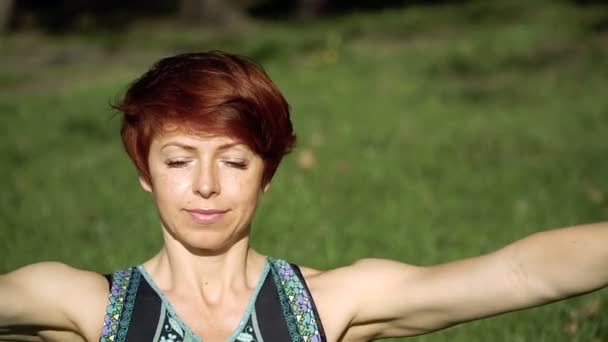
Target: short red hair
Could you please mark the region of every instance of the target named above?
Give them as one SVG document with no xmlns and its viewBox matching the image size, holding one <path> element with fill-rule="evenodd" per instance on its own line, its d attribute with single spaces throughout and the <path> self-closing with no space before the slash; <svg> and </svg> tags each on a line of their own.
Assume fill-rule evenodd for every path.
<svg viewBox="0 0 608 342">
<path fill-rule="evenodd" d="M 150 145 L 155 135 L 166 132 L 169 128 L 193 134 L 226 135 L 243 143 L 264 159 L 263 184 L 267 184 L 274 174 L 283 156 L 291 150 L 296 139 L 290 118 L 289 105 L 278 89 L 259 65 L 246 57 L 215 51 L 210 52 L 181 54 L 160 60 L 148 71 L 131 85 L 122 100 L 113 107 L 123 113 L 121 135 L 125 149 L 143 178 L 150 183 L 148 159 Z"/>
</svg>

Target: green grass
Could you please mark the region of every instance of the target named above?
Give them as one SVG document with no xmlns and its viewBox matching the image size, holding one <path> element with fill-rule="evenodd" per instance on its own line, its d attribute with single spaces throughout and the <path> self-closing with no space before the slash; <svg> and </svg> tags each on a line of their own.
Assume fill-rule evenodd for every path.
<svg viewBox="0 0 608 342">
<path fill-rule="evenodd" d="M 370 14 L 358 13 L 311 23 L 255 23 L 241 32 L 212 32 L 181 28 L 168 21 L 141 22 L 122 35 L 83 33 L 51 38 L 31 31 L 1 38 L 0 75 L 0 143 L 2 191 L 0 195 L 0 273 L 39 260 L 59 260 L 75 266 L 105 272 L 141 262 L 152 255 L 161 244 L 158 221 L 150 198 L 139 188 L 134 170 L 120 145 L 117 120 L 107 105 L 156 59 L 180 51 L 222 49 L 250 55 L 262 63 L 290 101 L 299 141 L 297 150 L 286 158 L 260 208 L 254 226 L 253 246 L 264 253 L 322 269 L 347 264 L 364 257 L 382 257 L 426 265 L 488 252 L 537 230 L 606 219 L 608 212 L 608 36 L 606 7 L 575 7 L 565 2 L 540 1 L 533 5 L 523 2 L 471 2 L 464 6 L 412 7 Z M 608 297 L 605 290 L 578 299 L 480 321 L 409 340 L 418 341 L 608 341 Z M 297 165 L 300 151 L 312 151 L 317 163 L 310 171 Z"/>
</svg>

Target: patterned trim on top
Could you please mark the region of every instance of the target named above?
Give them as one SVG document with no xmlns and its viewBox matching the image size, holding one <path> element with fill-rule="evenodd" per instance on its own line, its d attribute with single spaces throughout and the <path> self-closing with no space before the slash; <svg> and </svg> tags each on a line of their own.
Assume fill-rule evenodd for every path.
<svg viewBox="0 0 608 342">
<path fill-rule="evenodd" d="M 118 342 L 124 342 L 126 339 L 130 323 L 138 289 L 141 277 L 141 273 L 137 270 L 133 269 L 131 277 L 124 304 L 124 308 L 121 317 L 119 325 L 119 329 L 116 340 Z"/>
<path fill-rule="evenodd" d="M 106 309 L 106 314 L 104 318 L 104 324 L 99 342 L 114 342 L 119 329 L 120 317 L 125 306 L 124 304 L 132 274 L 133 268 L 117 271 L 112 274 L 112 283 L 109 296 L 109 303 Z"/>
<path fill-rule="evenodd" d="M 296 319 L 292 312 L 290 308 L 289 299 L 285 293 L 283 287 L 280 276 L 274 265 L 273 265 L 272 269 L 273 279 L 275 283 L 277 289 L 279 300 L 284 318 L 291 338 L 291 342 L 301 342 L 301 339 L 298 330 Z M 272 262 L 274 263 L 274 259 Z"/>
<path fill-rule="evenodd" d="M 295 317 L 297 327 L 303 342 L 321 342 L 322 340 L 316 320 L 311 299 L 302 282 L 295 272 L 290 264 L 283 260 L 277 259 L 270 259 L 279 276 L 279 281 L 284 292 L 287 297 L 291 311 Z M 286 318 L 293 340 L 293 336 L 289 320 Z M 283 298 L 280 298 L 283 306 Z M 294 339 L 295 342 L 301 339 Z"/>
</svg>

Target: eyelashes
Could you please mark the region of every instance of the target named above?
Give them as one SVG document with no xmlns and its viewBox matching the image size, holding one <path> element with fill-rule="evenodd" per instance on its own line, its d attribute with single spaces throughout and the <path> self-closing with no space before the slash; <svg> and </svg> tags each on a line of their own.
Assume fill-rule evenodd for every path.
<svg viewBox="0 0 608 342">
<path fill-rule="evenodd" d="M 247 169 L 248 165 L 248 161 L 236 161 L 226 160 L 228 161 L 224 161 L 224 164 L 232 168 L 237 168 L 235 169 L 243 170 Z M 190 161 L 182 160 L 168 160 L 164 162 L 166 164 L 168 168 L 182 168 L 188 165 Z"/>
<path fill-rule="evenodd" d="M 231 167 L 243 170 L 247 169 L 248 163 L 245 161 L 226 161 L 225 164 Z"/>
<path fill-rule="evenodd" d="M 183 167 L 187 165 L 187 161 L 179 160 L 168 160 L 164 162 L 169 168 L 179 168 Z"/>
</svg>

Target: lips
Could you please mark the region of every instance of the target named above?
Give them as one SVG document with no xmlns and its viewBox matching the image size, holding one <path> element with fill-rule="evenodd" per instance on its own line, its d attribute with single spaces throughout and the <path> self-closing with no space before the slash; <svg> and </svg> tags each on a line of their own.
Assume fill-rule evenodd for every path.
<svg viewBox="0 0 608 342">
<path fill-rule="evenodd" d="M 222 209 L 184 209 L 190 216 L 194 221 L 200 224 L 211 224 L 217 222 L 222 219 L 224 215 L 228 212 L 228 210 Z"/>
</svg>

